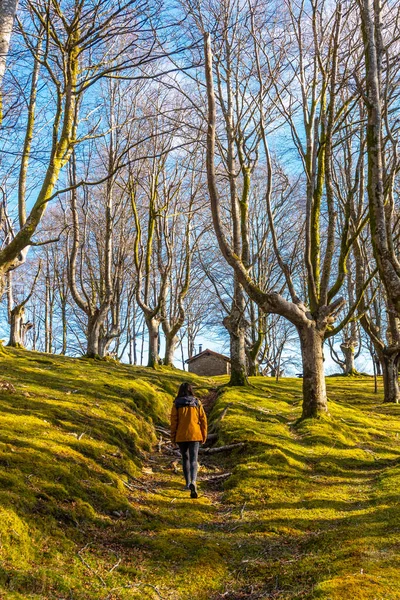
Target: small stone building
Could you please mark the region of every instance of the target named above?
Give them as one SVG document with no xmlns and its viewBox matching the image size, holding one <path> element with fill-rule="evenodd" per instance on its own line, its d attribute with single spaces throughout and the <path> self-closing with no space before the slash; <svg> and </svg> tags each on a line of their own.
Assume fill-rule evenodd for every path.
<svg viewBox="0 0 400 600">
<path fill-rule="evenodd" d="M 230 358 L 226 356 L 208 349 L 207 349 L 186 360 L 189 372 L 199 375 L 210 376 L 223 375 L 230 374 Z"/>
</svg>

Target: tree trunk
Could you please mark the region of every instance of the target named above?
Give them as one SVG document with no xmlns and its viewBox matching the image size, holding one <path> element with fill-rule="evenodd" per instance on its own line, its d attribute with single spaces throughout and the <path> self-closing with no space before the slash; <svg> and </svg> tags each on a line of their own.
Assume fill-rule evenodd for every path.
<svg viewBox="0 0 400 600">
<path fill-rule="evenodd" d="M 119 337 L 120 333 L 119 329 L 115 325 L 111 330 L 107 331 L 104 326 L 104 321 L 100 326 L 98 348 L 99 357 L 104 358 L 109 354 L 109 350 L 111 345 L 113 341 Z M 116 355 L 118 355 L 117 349 L 118 345 L 117 343 L 115 350 Z"/>
<path fill-rule="evenodd" d="M 377 394 L 378 392 L 378 387 L 377 374 L 377 370 L 375 360 L 373 360 L 373 366 L 374 384 L 374 393 Z"/>
<path fill-rule="evenodd" d="M 5 71 L 6 60 L 8 52 L 12 30 L 15 13 L 17 8 L 18 0 L 1 0 L 0 5 L 0 87 L 2 86 L 2 82 Z M 0 110 L 1 108 L 1 92 L 0 94 Z M 1 121 L 1 115 L 0 117 L 0 123 Z"/>
<path fill-rule="evenodd" d="M 98 353 L 101 358 L 104 358 L 108 353 L 111 344 L 114 338 L 105 335 L 105 336 L 100 335 L 98 347 Z"/>
<path fill-rule="evenodd" d="M 253 356 L 252 352 L 248 352 L 247 356 L 248 362 L 248 375 L 251 376 L 256 376 L 260 375 L 258 358 Z"/>
<path fill-rule="evenodd" d="M 328 412 L 324 368 L 323 345 L 323 334 L 316 329 L 310 322 L 309 326 L 298 327 L 302 356 L 303 374 L 303 409 L 302 418 L 312 418 Z"/>
<path fill-rule="evenodd" d="M 184 349 L 183 346 L 183 340 L 181 337 L 180 344 L 181 352 L 181 356 L 182 370 L 184 371 L 186 370 L 185 365 Z"/>
<path fill-rule="evenodd" d="M 133 357 L 133 364 L 136 365 L 137 363 L 137 345 L 136 318 L 136 308 L 134 304 L 133 310 L 132 331 L 132 338 L 131 338 Z"/>
<path fill-rule="evenodd" d="M 159 355 L 159 329 L 160 323 L 158 319 L 154 318 L 146 318 L 146 324 L 148 331 L 148 361 L 147 366 L 153 368 L 160 362 Z"/>
<path fill-rule="evenodd" d="M 239 283 L 235 273 L 234 292 L 234 296 L 230 315 L 223 320 L 223 324 L 227 329 L 230 335 L 230 347 L 231 369 L 231 375 L 229 383 L 230 386 L 248 386 L 247 371 L 246 342 L 245 337 L 248 324 L 244 318 L 245 306 L 245 300 L 242 286 Z"/>
<path fill-rule="evenodd" d="M 164 364 L 168 366 L 173 366 L 174 356 L 175 349 L 177 344 L 178 340 L 177 336 L 171 336 L 173 337 L 165 336 L 166 347 L 165 351 L 165 355 Z"/>
<path fill-rule="evenodd" d="M 33 309 L 33 331 L 32 350 L 35 351 L 36 351 L 37 339 L 38 336 L 37 331 L 38 327 L 36 317 L 36 304 L 34 304 Z"/>
<path fill-rule="evenodd" d="M 252 331 L 251 345 L 248 344 L 246 355 L 247 355 L 247 368 L 249 376 L 260 376 L 260 362 L 259 357 L 262 344 L 265 338 L 265 316 L 259 314 L 256 321 L 257 326 L 255 328 L 254 302 L 250 302 L 250 312 Z"/>
<path fill-rule="evenodd" d="M 195 354 L 195 338 L 191 335 L 189 331 L 188 332 L 188 358 L 190 358 L 194 356 Z"/>
<path fill-rule="evenodd" d="M 246 362 L 245 339 L 245 333 L 239 331 L 239 335 L 232 333 L 230 335 L 230 344 L 231 366 L 231 375 L 229 383 L 230 386 L 244 386 L 248 385 Z"/>
<path fill-rule="evenodd" d="M 62 348 L 61 353 L 62 355 L 66 355 L 67 351 L 67 318 L 66 303 L 63 299 L 61 307 L 62 321 Z"/>
<path fill-rule="evenodd" d="M 341 344 L 341 349 L 344 356 L 345 361 L 344 368 L 344 375 L 354 375 L 358 373 L 355 367 L 355 350 L 353 345 Z"/>
<path fill-rule="evenodd" d="M 141 343 L 140 359 L 140 363 L 141 367 L 143 365 L 144 347 L 144 335 L 145 329 L 143 324 L 142 324 Z"/>
<path fill-rule="evenodd" d="M 88 317 L 87 336 L 87 347 L 86 356 L 89 358 L 97 358 L 100 356 L 99 352 L 100 332 L 101 324 L 99 317 L 98 311 L 96 311 L 94 315 Z"/>
<path fill-rule="evenodd" d="M 51 298 L 50 283 L 50 279 L 49 275 L 46 275 L 45 282 L 45 291 L 46 289 L 45 297 L 45 353 L 51 353 L 52 347 L 52 315 Z"/>
<path fill-rule="evenodd" d="M 7 346 L 16 347 L 20 347 L 25 348 L 25 344 L 26 342 L 25 338 L 28 331 L 33 328 L 33 323 L 29 322 L 24 322 L 25 311 L 23 306 L 18 305 L 11 311 L 10 316 L 10 338 Z"/>
<path fill-rule="evenodd" d="M 23 329 L 24 309 L 17 306 L 10 313 L 10 338 L 7 346 L 14 347 L 23 347 L 23 343 L 22 334 Z"/>
<path fill-rule="evenodd" d="M 7 278 L 7 274 L 3 271 L 0 270 L 0 302 L 2 298 L 6 288 L 7 283 L 6 278 Z"/>
<path fill-rule="evenodd" d="M 384 394 L 384 403 L 400 403 L 400 392 L 398 376 L 399 378 L 399 366 L 400 354 L 397 352 L 389 352 L 387 351 L 382 353 L 381 358 L 381 362 L 383 374 Z"/>
<path fill-rule="evenodd" d="M 374 360 L 373 358 L 376 370 L 377 376 L 381 376 L 382 374 L 382 369 L 381 364 L 378 358 L 375 354 Z"/>
</svg>

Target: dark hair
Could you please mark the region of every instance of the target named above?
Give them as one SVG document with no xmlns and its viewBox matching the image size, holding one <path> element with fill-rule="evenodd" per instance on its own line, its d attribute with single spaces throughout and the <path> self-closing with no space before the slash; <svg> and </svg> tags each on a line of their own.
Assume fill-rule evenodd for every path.
<svg viewBox="0 0 400 600">
<path fill-rule="evenodd" d="M 194 396 L 194 395 L 191 383 L 185 382 L 180 385 L 177 396 L 177 398 L 181 397 Z"/>
</svg>

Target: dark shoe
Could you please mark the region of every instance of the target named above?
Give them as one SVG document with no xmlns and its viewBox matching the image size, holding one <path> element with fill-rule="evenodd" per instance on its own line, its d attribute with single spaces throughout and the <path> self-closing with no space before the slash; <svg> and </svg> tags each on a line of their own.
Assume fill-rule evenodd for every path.
<svg viewBox="0 0 400 600">
<path fill-rule="evenodd" d="M 188 483 L 184 486 L 184 490 L 190 490 L 190 484 Z"/>
<path fill-rule="evenodd" d="M 198 498 L 198 494 L 197 492 L 196 485 L 195 483 L 191 483 L 189 487 L 191 492 L 190 497 L 193 498 Z"/>
</svg>

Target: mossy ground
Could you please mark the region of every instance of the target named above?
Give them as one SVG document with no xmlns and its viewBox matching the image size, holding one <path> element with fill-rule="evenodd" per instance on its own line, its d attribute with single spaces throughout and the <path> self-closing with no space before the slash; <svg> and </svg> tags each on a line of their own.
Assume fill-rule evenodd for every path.
<svg viewBox="0 0 400 600">
<path fill-rule="evenodd" d="M 283 379 L 278 383 L 262 378 L 252 379 L 253 388 L 224 388 L 210 416 L 212 422 L 230 405 L 219 427 L 219 443 L 244 442 L 246 446 L 230 452 L 201 457 L 200 498 L 193 502 L 183 490 L 181 473 L 174 473 L 174 455 L 157 451 L 154 425 L 166 425 L 172 397 L 186 373 L 170 369 L 150 370 L 94 361 L 49 356 L 9 349 L 0 360 L 1 376 L 15 386 L 15 392 L 0 391 L 0 599 L 126 600 L 164 598 L 170 600 L 230 600 L 323 598 L 335 600 L 360 599 L 400 599 L 400 523 L 399 502 L 400 466 L 400 407 L 384 405 L 374 393 L 372 378 L 328 378 L 331 417 L 297 423 L 301 410 L 301 380 Z M 212 382 L 191 377 L 204 391 Z M 230 472 L 230 478 L 212 479 L 216 475 Z"/>
</svg>

